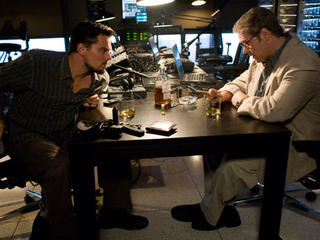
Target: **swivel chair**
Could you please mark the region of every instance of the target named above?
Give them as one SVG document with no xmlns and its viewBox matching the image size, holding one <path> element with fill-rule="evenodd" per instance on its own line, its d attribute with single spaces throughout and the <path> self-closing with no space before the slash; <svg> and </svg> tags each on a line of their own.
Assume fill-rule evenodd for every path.
<svg viewBox="0 0 320 240">
<path fill-rule="evenodd" d="M 12 211 L 0 216 L 0 225 L 1 222 L 29 212 L 35 211 L 40 209 L 33 223 L 31 235 L 29 240 L 49 239 L 49 226 L 45 209 L 44 205 L 42 202 L 42 198 L 40 194 L 31 190 L 27 189 L 26 194 L 24 198 L 25 205 Z M 26 183 L 29 181 L 33 184 L 28 176 L 19 168 L 18 168 L 13 160 L 9 158 L 5 150 L 3 142 L 1 142 L 1 149 L 3 150 L 0 155 L 0 159 L 5 159 L 4 161 L 0 161 L 0 189 L 11 189 L 15 187 L 19 187 L 22 188 L 26 187 Z M 3 207 L 10 204 L 1 204 Z"/>
<path fill-rule="evenodd" d="M 199 66 L 210 65 L 218 66 L 220 65 L 224 65 L 232 61 L 232 57 L 228 54 L 229 52 L 229 47 L 231 43 L 228 43 L 228 46 L 227 55 L 221 55 L 216 52 L 215 48 L 200 48 L 200 44 L 202 43 L 197 42 L 196 45 L 196 61 L 198 62 Z"/>
<path fill-rule="evenodd" d="M 26 46 L 23 50 L 21 44 L 7 43 L 0 43 L 0 53 L 3 52 L 0 56 L 0 65 L 3 64 L 8 58 L 8 62 L 12 61 L 11 53 L 14 52 L 22 52 L 28 50 L 29 46 L 29 38 L 27 32 L 27 28 L 25 20 L 21 22 L 18 31 L 14 30 L 10 22 L 6 21 L 0 33 L 0 38 L 7 38 L 5 39 L 12 38 L 18 38 L 24 40 L 26 44 Z"/>
<path fill-rule="evenodd" d="M 222 36 L 220 32 L 221 31 L 215 31 L 213 35 L 214 39 L 214 44 L 213 48 L 202 48 L 200 47 L 201 43 L 199 42 L 196 43 L 196 62 L 197 60 L 199 66 L 207 66 L 205 65 L 215 66 L 224 65 L 232 61 L 232 57 L 229 54 L 229 50 L 231 43 L 227 43 L 227 55 L 222 55 L 223 49 Z"/>
<path fill-rule="evenodd" d="M 40 209 L 33 223 L 31 237 L 30 235 L 30 240 L 48 239 L 49 227 L 46 215 L 47 216 L 44 205 L 42 202 L 42 196 L 38 193 L 31 190 L 27 189 L 26 194 L 24 198 L 25 205 L 19 208 L 0 216 L 0 222 L 7 220 L 25 213 L 31 212 Z M 15 162 L 8 154 L 7 149 L 7 134 L 4 134 L 0 143 L 0 189 L 12 189 L 16 187 L 22 188 L 26 187 L 26 183 L 30 181 L 33 186 L 34 184 L 30 176 L 25 173 Z M 12 101 L 13 93 L 7 92 L 1 92 L 0 96 L 2 100 L 0 103 L 0 108 L 3 112 L 5 117 L 7 113 L 11 102 Z M 3 207 L 10 204 L 2 204 Z"/>
<path fill-rule="evenodd" d="M 317 194 L 311 190 L 320 190 L 320 141 L 294 141 L 293 144 L 298 152 L 305 152 L 311 157 L 315 159 L 317 163 L 317 169 L 307 175 L 299 180 L 302 185 L 312 191 L 306 193 L 305 196 L 306 199 L 311 202 L 316 200 Z M 320 215 L 320 212 L 316 210 L 304 203 L 289 195 L 290 191 L 286 191 L 284 194 L 285 204 L 291 204 L 302 210 L 309 211 L 318 215 Z M 262 199 L 264 194 L 260 193 L 260 188 L 264 186 L 258 183 L 257 185 L 250 190 L 251 196 L 243 198 L 236 197 L 236 200 L 234 201 L 235 205 L 246 202 L 250 202 Z"/>
<path fill-rule="evenodd" d="M 7 140 L 7 136 L 8 135 L 4 134 L 0 143 L 0 191 L 3 189 L 12 189 L 16 187 L 25 188 L 27 182 L 33 180 L 22 170 L 17 166 L 15 162 L 8 154 L 6 146 Z M 33 229 L 32 234 L 30 239 L 38 239 L 39 236 L 43 236 L 44 230 L 39 228 L 39 222 L 46 222 L 44 207 L 41 200 L 42 198 L 40 194 L 31 190 L 27 189 L 26 194 L 24 198 L 25 205 L 19 208 L 0 216 L 0 222 L 7 220 L 25 213 L 41 209 L 36 218 L 33 225 Z M 5 116 L 9 108 L 12 98 L 13 94 L 9 92 L 1 92 L 0 96 L 2 100 L 0 106 L 0 108 Z M 6 206 L 10 204 L 2 204 L 2 206 Z"/>
<path fill-rule="evenodd" d="M 22 188 L 26 187 L 26 183 L 31 180 L 27 175 L 16 166 L 13 160 L 9 158 L 3 146 L 3 144 L 1 141 L 1 147 L 3 150 L 0 155 L 0 159 L 6 158 L 6 160 L 0 162 L 0 189 L 13 189 L 14 187 L 18 187 Z M 0 222 L 12 218 L 21 214 L 33 211 L 40 209 L 41 199 L 41 194 L 38 193 L 31 190 L 26 190 L 26 195 L 24 201 L 26 205 L 10 212 L 0 216 Z"/>
<path fill-rule="evenodd" d="M 297 151 L 301 152 L 305 152 L 311 157 L 315 159 L 317 164 L 317 169 L 307 175 L 301 179 L 300 180 L 301 183 L 307 188 L 311 190 L 313 190 L 320 189 L 320 141 L 294 141 L 293 144 Z M 318 195 L 314 192 L 313 191 L 306 193 L 305 198 L 310 201 L 315 201 Z"/>
<path fill-rule="evenodd" d="M 19 187 L 22 188 L 26 187 L 26 183 L 31 180 L 25 173 L 18 168 L 8 154 L 5 147 L 4 141 L 0 141 L 0 159 L 3 161 L 0 161 L 0 189 L 11 189 L 15 187 Z M 4 64 L 5 60 L 8 59 L 8 62 L 12 61 L 11 52 L 22 52 L 28 50 L 29 46 L 29 38 L 27 32 L 27 26 L 25 21 L 20 22 L 20 25 L 18 31 L 14 30 L 10 22 L 6 21 L 0 33 L 0 37 L 10 38 L 12 37 L 16 38 L 17 37 L 25 41 L 26 45 L 25 49 L 22 49 L 21 45 L 17 44 L 9 43 L 0 43 L 0 52 L 4 52 L 0 56 L 0 65 Z M 26 190 L 26 195 L 24 199 L 26 205 L 8 213 L 4 215 L 0 216 L 0 222 L 14 217 L 20 214 L 36 210 L 40 208 L 41 194 L 35 192 L 30 190 Z M 1 92 L 0 96 L 2 100 L 0 108 L 3 112 L 5 116 L 7 112 L 13 95 L 13 94 L 8 92 Z"/>
<path fill-rule="evenodd" d="M 249 55 L 243 53 L 241 44 L 239 44 L 236 53 L 234 60 L 235 61 L 231 64 L 222 65 L 216 66 L 213 67 L 213 71 L 214 71 L 217 78 L 224 81 L 224 82 L 231 81 L 238 76 L 249 67 Z"/>
</svg>

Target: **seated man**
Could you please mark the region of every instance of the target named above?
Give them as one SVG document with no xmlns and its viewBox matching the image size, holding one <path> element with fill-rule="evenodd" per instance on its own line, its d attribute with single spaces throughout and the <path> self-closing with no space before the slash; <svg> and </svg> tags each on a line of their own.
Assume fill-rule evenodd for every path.
<svg viewBox="0 0 320 240">
<path fill-rule="evenodd" d="M 229 101 L 236 107 L 239 115 L 247 115 L 266 122 L 280 122 L 292 132 L 291 141 L 298 140 L 320 140 L 320 63 L 318 55 L 310 49 L 294 34 L 284 33 L 272 12 L 264 8 L 253 8 L 244 14 L 235 24 L 233 29 L 237 33 L 244 52 L 249 54 L 254 59 L 247 70 L 232 82 L 228 83 L 218 91 L 214 89 L 209 89 L 209 95 L 220 93 L 224 102 Z M 258 182 L 263 182 L 264 164 L 262 159 L 246 159 L 239 156 L 225 156 L 220 158 L 222 162 L 214 173 L 209 189 L 200 204 L 186 205 L 174 207 L 171 211 L 173 217 L 178 220 L 192 222 L 192 228 L 199 230 L 214 230 L 224 226 L 233 227 L 241 224 L 239 214 L 232 205 L 234 197 L 244 188 L 251 189 Z M 297 152 L 291 143 L 290 145 L 286 183 L 298 180 L 316 168 L 315 160 L 311 158 L 305 153 Z"/>
<path fill-rule="evenodd" d="M 3 115 L 0 121 L 0 138 L 6 130 L 9 138 L 8 147 L 9 153 L 16 163 L 38 182 L 42 188 L 43 199 L 46 207 L 52 237 L 49 239 L 70 240 L 77 239 L 75 222 L 70 192 L 69 173 L 69 164 L 67 152 L 67 142 L 70 138 L 76 117 L 82 107 L 96 107 L 99 101 L 99 90 L 102 85 L 107 86 L 109 79 L 106 69 L 107 63 L 110 59 L 111 43 L 110 38 L 115 32 L 110 28 L 98 23 L 83 22 L 78 24 L 72 35 L 69 53 L 56 52 L 41 50 L 30 50 L 14 61 L 6 64 L 0 68 L 0 91 L 6 91 L 13 92 L 13 98 L 4 122 Z M 117 182 L 118 194 L 110 192 L 110 188 L 105 188 L 106 199 L 118 198 L 120 194 L 126 205 L 112 205 L 116 200 L 106 201 L 106 210 L 114 210 L 111 215 L 109 211 L 103 211 L 105 223 L 102 227 L 121 227 L 129 229 L 138 229 L 146 227 L 149 223 L 145 217 L 130 215 L 130 187 L 127 183 L 130 175 L 128 175 L 126 180 Z"/>
</svg>

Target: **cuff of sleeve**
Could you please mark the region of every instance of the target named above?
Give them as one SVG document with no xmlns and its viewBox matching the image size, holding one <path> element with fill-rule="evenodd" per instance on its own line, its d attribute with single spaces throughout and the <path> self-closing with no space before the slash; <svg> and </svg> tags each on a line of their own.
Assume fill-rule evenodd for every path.
<svg viewBox="0 0 320 240">
<path fill-rule="evenodd" d="M 237 106 L 236 107 L 237 111 L 239 114 L 247 112 L 245 110 L 244 112 L 245 106 L 245 104 L 243 104 L 248 98 L 249 97 L 245 98 L 241 101 L 240 102 L 239 106 Z M 238 103 L 236 104 L 238 105 Z"/>
<path fill-rule="evenodd" d="M 217 91 L 227 91 L 233 94 L 237 93 L 236 92 L 240 90 L 237 86 L 225 86 L 221 88 Z"/>
</svg>

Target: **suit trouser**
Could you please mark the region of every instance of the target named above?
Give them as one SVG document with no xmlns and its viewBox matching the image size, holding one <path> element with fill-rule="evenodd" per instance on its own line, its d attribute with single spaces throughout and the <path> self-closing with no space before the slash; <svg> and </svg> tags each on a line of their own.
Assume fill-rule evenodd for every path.
<svg viewBox="0 0 320 240">
<path fill-rule="evenodd" d="M 27 174 L 41 185 L 42 191 L 42 195 L 47 211 L 48 220 L 54 236 L 54 239 L 59 240 L 72 240 L 76 239 L 75 222 L 71 197 L 69 179 L 69 162 L 65 144 L 61 148 L 54 143 L 50 141 L 42 139 L 35 139 L 26 141 L 9 147 L 10 156 L 15 160 L 16 164 L 25 170 Z"/>
<path fill-rule="evenodd" d="M 232 205 L 234 197 L 246 188 L 250 189 L 256 185 L 258 181 L 258 175 L 259 169 L 264 159 L 251 158 L 241 159 L 224 159 L 217 169 L 215 170 L 210 167 L 210 158 L 204 160 L 206 177 L 209 181 L 206 185 L 206 193 L 200 204 L 201 209 L 207 220 L 212 225 L 216 225 L 221 215 L 225 205 Z"/>
</svg>

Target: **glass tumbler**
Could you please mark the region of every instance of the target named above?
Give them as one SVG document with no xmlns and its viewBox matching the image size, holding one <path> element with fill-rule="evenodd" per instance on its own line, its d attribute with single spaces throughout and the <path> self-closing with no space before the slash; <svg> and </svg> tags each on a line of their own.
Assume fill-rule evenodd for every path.
<svg viewBox="0 0 320 240">
<path fill-rule="evenodd" d="M 205 98 L 205 105 L 206 115 L 209 117 L 216 117 L 220 116 L 221 112 L 221 105 L 222 99 L 221 101 L 221 96 L 220 94 L 216 94 L 212 96 L 206 95 Z"/>
<path fill-rule="evenodd" d="M 118 110 L 119 108 L 119 115 L 121 119 L 125 120 L 129 120 L 133 118 L 135 114 L 135 101 L 132 90 L 131 92 L 130 90 L 123 95 L 122 100 L 119 105 Z"/>
</svg>

